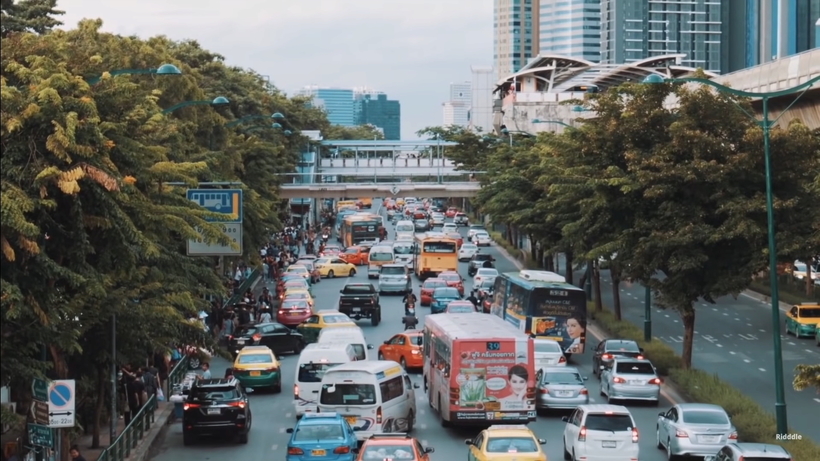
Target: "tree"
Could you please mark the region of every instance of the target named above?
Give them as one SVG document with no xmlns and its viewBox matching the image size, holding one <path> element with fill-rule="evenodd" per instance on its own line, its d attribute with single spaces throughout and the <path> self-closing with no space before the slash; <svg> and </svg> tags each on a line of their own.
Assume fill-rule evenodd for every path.
<svg viewBox="0 0 820 461">
<path fill-rule="evenodd" d="M 382 132 L 378 127 L 368 124 L 355 126 L 329 125 L 322 130 L 323 139 L 332 140 L 383 140 L 384 136 Z"/>
<path fill-rule="evenodd" d="M 820 365 L 798 365 L 795 370 L 795 377 L 793 381 L 793 386 L 795 390 L 800 391 L 813 387 L 820 394 Z"/>
<path fill-rule="evenodd" d="M 52 17 L 66 13 L 56 9 L 57 0 L 0 0 L 0 36 L 4 38 L 12 33 L 27 32 L 33 32 L 39 34 L 43 34 L 64 23 Z"/>
<path fill-rule="evenodd" d="M 424 128 L 418 131 L 416 135 L 433 140 L 438 139 L 445 141 L 459 143 L 455 146 L 445 146 L 445 156 L 456 164 L 456 170 L 483 171 L 487 164 L 488 157 L 499 145 L 498 138 L 485 136 L 468 128 L 459 126 L 436 126 Z"/>
</svg>

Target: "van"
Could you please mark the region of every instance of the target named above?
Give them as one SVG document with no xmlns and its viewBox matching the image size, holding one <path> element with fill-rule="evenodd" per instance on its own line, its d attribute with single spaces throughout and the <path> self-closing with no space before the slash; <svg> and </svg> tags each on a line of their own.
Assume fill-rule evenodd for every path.
<svg viewBox="0 0 820 461">
<path fill-rule="evenodd" d="M 396 240 L 401 240 L 401 236 L 409 236 L 411 241 L 415 234 L 415 227 L 413 221 L 407 220 L 401 220 L 396 223 L 395 230 L 396 236 Z"/>
<path fill-rule="evenodd" d="M 414 242 L 412 237 L 407 240 L 398 239 L 393 245 L 393 250 L 396 264 L 403 264 L 409 268 L 412 267 L 414 248 L 413 249 Z M 407 239 L 406 235 L 401 238 Z"/>
<path fill-rule="evenodd" d="M 373 349 L 373 345 L 367 343 L 365 339 L 363 331 L 358 327 L 341 327 L 337 328 L 323 329 L 319 335 L 318 339 L 318 343 L 341 343 L 351 345 L 355 353 L 357 360 L 367 360 L 369 355 L 367 351 Z"/>
<path fill-rule="evenodd" d="M 378 278 L 381 266 L 387 264 L 393 264 L 395 261 L 395 257 L 392 246 L 384 245 L 378 245 L 371 248 L 369 255 L 368 272 L 368 278 L 371 279 Z"/>
<path fill-rule="evenodd" d="M 343 416 L 353 428 L 358 440 L 363 441 L 375 434 L 386 433 L 410 433 L 416 422 L 416 402 L 414 389 L 419 388 L 418 384 L 413 384 L 405 370 L 395 361 L 378 361 L 352 362 L 334 367 L 326 372 L 322 379 L 318 408 L 320 412 L 334 412 Z"/>
<path fill-rule="evenodd" d="M 358 357 L 353 346 L 349 344 L 327 342 L 310 344 L 303 349 L 298 359 L 294 381 L 294 402 L 296 418 L 300 418 L 306 413 L 318 413 L 318 397 L 322 379 L 327 370 L 338 365 L 356 361 Z"/>
</svg>

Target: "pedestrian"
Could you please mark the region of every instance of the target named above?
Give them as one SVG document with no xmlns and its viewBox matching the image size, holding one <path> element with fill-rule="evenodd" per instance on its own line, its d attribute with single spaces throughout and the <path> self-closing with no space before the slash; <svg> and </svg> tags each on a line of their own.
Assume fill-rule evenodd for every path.
<svg viewBox="0 0 820 461">
<path fill-rule="evenodd" d="M 73 461 L 86 461 L 86 458 L 82 455 L 78 446 L 79 445 L 74 445 L 70 447 L 69 453 L 72 460 Z"/>
<path fill-rule="evenodd" d="M 201 365 L 203 372 L 201 376 L 202 379 L 212 379 L 212 375 L 210 370 L 210 366 L 208 362 L 206 362 Z"/>
</svg>

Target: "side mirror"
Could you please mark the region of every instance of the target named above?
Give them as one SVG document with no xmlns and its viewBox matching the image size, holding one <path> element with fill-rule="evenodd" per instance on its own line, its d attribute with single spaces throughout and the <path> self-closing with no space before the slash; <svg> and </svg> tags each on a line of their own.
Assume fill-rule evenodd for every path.
<svg viewBox="0 0 820 461">
<path fill-rule="evenodd" d="M 664 417 L 665 419 L 665 414 L 664 412 L 661 412 L 657 415 L 660 417 Z"/>
<path fill-rule="evenodd" d="M 424 449 L 424 453 L 427 454 L 436 452 L 434 451 L 436 450 L 432 447 L 425 447 Z"/>
<path fill-rule="evenodd" d="M 420 385 L 416 383 L 414 383 L 413 386 L 414 389 L 419 389 L 420 387 Z"/>
<path fill-rule="evenodd" d="M 367 344 L 367 349 L 370 350 L 374 349 L 374 346 L 371 344 Z"/>
<path fill-rule="evenodd" d="M 546 439 L 538 439 L 539 444 L 543 445 L 547 443 Z"/>
<path fill-rule="evenodd" d="M 473 445 L 473 443 L 471 439 L 465 439 L 465 444 L 468 445 Z"/>
<path fill-rule="evenodd" d="M 569 417 L 567 416 L 563 416 L 561 419 L 562 422 L 569 422 Z"/>
<path fill-rule="evenodd" d="M 252 388 L 246 388 L 245 391 L 246 394 L 250 394 L 254 393 L 254 389 Z"/>
<path fill-rule="evenodd" d="M 286 431 L 286 433 L 291 434 L 295 431 L 294 430 L 293 428 L 287 428 Z"/>
<path fill-rule="evenodd" d="M 590 378 L 586 377 L 581 378 L 585 381 L 586 381 Z"/>
<path fill-rule="evenodd" d="M 644 349 L 643 348 L 639 348 L 639 352 L 644 353 Z"/>
<path fill-rule="evenodd" d="M 388 345 L 390 344 L 390 340 L 385 340 L 383 343 L 383 344 Z"/>
<path fill-rule="evenodd" d="M 598 367 L 600 368 L 599 369 L 602 371 L 606 370 L 604 369 L 606 368 L 602 365 Z"/>
<path fill-rule="evenodd" d="M 341 293 L 339 294 L 344 294 L 344 290 L 343 289 L 339 291 Z"/>
</svg>

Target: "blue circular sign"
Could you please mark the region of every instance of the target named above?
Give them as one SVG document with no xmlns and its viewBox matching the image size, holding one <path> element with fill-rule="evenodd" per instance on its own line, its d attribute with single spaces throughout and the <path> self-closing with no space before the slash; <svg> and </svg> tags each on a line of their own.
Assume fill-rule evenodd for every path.
<svg viewBox="0 0 820 461">
<path fill-rule="evenodd" d="M 57 384 L 52 387 L 49 395 L 50 399 L 50 403 L 55 406 L 60 407 L 67 406 L 71 402 L 72 398 L 72 392 L 70 387 L 64 384 Z"/>
</svg>

